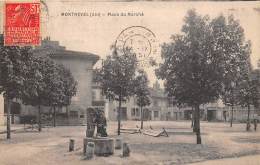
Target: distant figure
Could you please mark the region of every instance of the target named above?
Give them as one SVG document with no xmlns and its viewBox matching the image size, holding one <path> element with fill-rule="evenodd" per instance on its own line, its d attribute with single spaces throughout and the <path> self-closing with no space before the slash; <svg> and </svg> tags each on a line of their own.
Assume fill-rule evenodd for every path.
<svg viewBox="0 0 260 165">
<path fill-rule="evenodd" d="M 224 121 L 226 122 L 227 116 L 226 111 L 223 112 Z"/>
<path fill-rule="evenodd" d="M 247 121 L 247 125 L 246 130 L 249 131 L 250 131 L 251 126 L 250 121 Z"/>
<path fill-rule="evenodd" d="M 257 126 L 258 120 L 256 119 L 254 119 L 254 130 L 256 131 L 257 130 Z"/>
</svg>

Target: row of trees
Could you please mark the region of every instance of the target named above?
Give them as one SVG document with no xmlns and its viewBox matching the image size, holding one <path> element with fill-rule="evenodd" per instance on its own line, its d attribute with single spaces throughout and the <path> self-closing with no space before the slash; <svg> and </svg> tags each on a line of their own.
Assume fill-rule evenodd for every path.
<svg viewBox="0 0 260 165">
<path fill-rule="evenodd" d="M 23 104 L 28 105 L 37 106 L 39 115 L 38 119 L 39 131 L 41 131 L 41 106 L 48 106 L 53 107 L 54 111 L 54 120 L 55 118 L 55 108 L 70 105 L 72 96 L 76 95 L 76 87 L 77 83 L 74 79 L 70 71 L 71 70 L 66 69 L 63 65 L 59 65 L 49 58 L 45 56 L 43 57 L 34 56 L 31 47 L 5 46 L 3 44 L 3 37 L 1 37 L 0 50 L 0 93 L 3 94 L 7 104 L 7 138 L 11 138 L 10 131 L 10 115 L 11 103 L 13 99 L 19 99 Z M 55 126 L 55 120 L 54 123 Z"/>
<path fill-rule="evenodd" d="M 198 15 L 195 10 L 189 10 L 185 18 L 181 34 L 172 35 L 170 43 L 164 43 L 162 46 L 162 52 L 161 54 L 163 61 L 156 70 L 157 77 L 164 80 L 165 84 L 165 90 L 170 98 L 174 98 L 174 103 L 179 106 L 184 105 L 191 106 L 194 110 L 194 130 L 197 136 L 197 144 L 201 144 L 200 125 L 200 105 L 209 103 L 217 100 L 222 99 L 226 105 L 230 105 L 232 108 L 236 105 L 246 106 L 248 109 L 247 130 L 249 130 L 250 124 L 250 105 L 258 106 L 259 92 L 258 90 L 259 82 L 251 80 L 252 67 L 250 62 L 251 46 L 250 41 L 245 40 L 244 30 L 236 19 L 231 15 L 227 18 L 221 15 L 211 20 L 208 15 L 204 16 Z M 120 134 L 121 102 L 127 99 L 131 96 L 137 96 L 138 106 L 142 107 L 150 104 L 148 86 L 148 80 L 144 71 L 138 71 L 136 57 L 129 52 L 119 56 L 115 48 L 111 55 L 107 57 L 103 64 L 103 68 L 99 71 L 98 76 L 100 82 L 104 93 L 108 98 L 119 102 L 118 119 L 118 134 Z M 141 112 L 141 124 L 142 122 L 143 112 Z"/>
<path fill-rule="evenodd" d="M 148 80 L 147 75 L 144 70 L 138 68 L 138 63 L 135 55 L 129 51 L 121 55 L 119 55 L 116 48 L 112 48 L 112 54 L 108 56 L 103 62 L 102 69 L 97 72 L 97 80 L 100 84 L 102 88 L 104 95 L 110 100 L 114 100 L 118 101 L 119 105 L 118 112 L 118 135 L 120 135 L 121 117 L 121 107 L 122 101 L 126 101 L 130 96 L 135 96 L 137 100 L 137 105 L 140 106 L 141 112 L 141 128 L 143 128 L 143 107 L 150 105 L 150 100 L 149 96 L 150 94 L 148 88 Z"/>
<path fill-rule="evenodd" d="M 252 69 L 250 61 L 251 47 L 250 41 L 246 41 L 243 28 L 240 26 L 239 21 L 234 19 L 232 15 L 227 18 L 221 15 L 211 20 L 208 15 L 202 16 L 197 14 L 195 10 L 189 10 L 184 20 L 184 24 L 182 27 L 182 33 L 171 36 L 172 41 L 169 43 L 164 43 L 162 47 L 162 56 L 163 62 L 157 70 L 157 76 L 165 81 L 165 86 L 168 96 L 175 98 L 178 104 L 185 104 L 194 107 L 195 111 L 194 116 L 194 125 L 197 138 L 197 144 L 201 144 L 200 127 L 200 105 L 215 101 L 218 99 L 222 98 L 226 104 L 233 106 L 237 104 L 248 107 L 248 125 L 250 124 L 249 119 L 250 105 L 256 104 L 257 96 L 257 84 L 254 84 L 251 80 L 251 73 Z"/>
</svg>

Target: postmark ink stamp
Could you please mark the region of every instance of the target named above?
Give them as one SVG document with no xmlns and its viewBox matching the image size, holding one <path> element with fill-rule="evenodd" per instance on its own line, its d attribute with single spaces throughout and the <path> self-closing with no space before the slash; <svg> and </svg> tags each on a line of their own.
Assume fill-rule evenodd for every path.
<svg viewBox="0 0 260 165">
<path fill-rule="evenodd" d="M 158 50 L 158 46 L 155 34 L 149 29 L 145 27 L 141 26 L 132 26 L 125 29 L 119 34 L 115 43 L 115 46 L 118 52 L 122 54 L 127 53 L 126 51 L 130 51 L 136 55 L 138 61 L 138 65 L 142 67 L 147 67 L 150 65 L 150 61 L 153 59 L 156 54 Z"/>
<path fill-rule="evenodd" d="M 6 2 L 5 7 L 5 17 L 4 38 L 4 44 L 7 46 L 18 46 L 35 45 L 39 45 L 40 43 L 40 3 L 18 3 Z"/>
</svg>

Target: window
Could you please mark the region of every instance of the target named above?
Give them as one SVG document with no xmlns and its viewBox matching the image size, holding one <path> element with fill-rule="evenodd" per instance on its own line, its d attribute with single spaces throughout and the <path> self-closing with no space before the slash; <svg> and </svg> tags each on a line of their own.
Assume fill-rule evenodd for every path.
<svg viewBox="0 0 260 165">
<path fill-rule="evenodd" d="M 154 106 L 158 106 L 158 101 L 156 100 L 153 101 Z"/>
<path fill-rule="evenodd" d="M 139 117 L 140 116 L 140 112 L 138 108 L 136 108 L 136 116 Z"/>
<path fill-rule="evenodd" d="M 159 112 L 158 111 L 154 111 L 154 118 L 158 118 L 159 116 Z"/>
<path fill-rule="evenodd" d="M 96 92 L 94 91 L 92 91 L 92 100 L 96 100 Z"/>
<path fill-rule="evenodd" d="M 79 116 L 80 118 L 84 118 L 85 114 L 84 116 L 84 112 L 81 111 Z"/>
<path fill-rule="evenodd" d="M 131 116 L 135 116 L 135 108 L 132 108 L 131 111 Z"/>
<path fill-rule="evenodd" d="M 78 118 L 78 111 L 70 111 L 70 117 L 74 118 Z"/>
<path fill-rule="evenodd" d="M 121 119 L 123 120 L 127 120 L 127 108 L 125 107 L 121 107 Z M 119 109 L 118 106 L 117 109 Z M 118 114 L 117 117 L 118 119 Z"/>
<path fill-rule="evenodd" d="M 84 114 L 83 116 L 81 113 L 80 118 L 84 118 Z"/>
<path fill-rule="evenodd" d="M 137 108 L 132 108 L 131 111 L 131 116 L 134 116 L 139 117 L 140 115 L 140 110 Z"/>
</svg>

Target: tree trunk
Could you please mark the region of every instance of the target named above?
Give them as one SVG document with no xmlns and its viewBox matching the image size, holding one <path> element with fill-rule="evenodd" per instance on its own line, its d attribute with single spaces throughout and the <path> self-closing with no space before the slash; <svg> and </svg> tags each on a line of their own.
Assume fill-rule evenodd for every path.
<svg viewBox="0 0 260 165">
<path fill-rule="evenodd" d="M 196 133 L 196 125 L 195 127 L 197 120 L 195 120 L 196 116 L 195 110 L 193 106 L 193 132 Z"/>
<path fill-rule="evenodd" d="M 122 102 L 121 93 L 119 97 L 119 102 L 118 115 L 118 135 L 120 135 L 121 119 L 121 100 Z"/>
<path fill-rule="evenodd" d="M 143 129 L 143 111 L 142 106 L 140 106 L 141 114 L 141 129 Z"/>
<path fill-rule="evenodd" d="M 193 114 L 194 110 L 192 106 L 191 119 L 191 128 L 194 128 L 194 112 Z"/>
<path fill-rule="evenodd" d="M 53 113 L 53 127 L 56 127 L 56 107 L 54 105 L 53 110 L 54 110 Z"/>
<path fill-rule="evenodd" d="M 231 109 L 232 107 L 231 112 L 231 114 L 230 127 L 232 127 L 233 121 L 233 112 L 234 106 L 232 105 Z"/>
<path fill-rule="evenodd" d="M 201 144 L 201 140 L 200 127 L 200 112 L 199 105 L 195 105 L 195 121 L 194 125 L 196 132 L 197 140 L 197 144 Z"/>
<path fill-rule="evenodd" d="M 7 139 L 11 139 L 11 127 L 10 118 L 11 104 L 11 100 L 7 98 L 6 97 L 7 105 Z"/>
<path fill-rule="evenodd" d="M 249 131 L 250 129 L 250 125 L 251 127 L 250 122 L 250 104 L 248 104 L 248 110 L 247 119 L 247 123 L 246 130 Z"/>
<path fill-rule="evenodd" d="M 14 119 L 15 120 L 14 118 L 15 116 L 12 112 L 11 115 L 11 124 L 14 124 L 15 123 Z"/>
<path fill-rule="evenodd" d="M 40 133 L 42 129 L 41 118 L 41 107 L 42 106 L 38 105 L 38 130 Z"/>
<path fill-rule="evenodd" d="M 67 122 L 68 126 L 70 124 L 69 121 L 69 112 L 68 105 L 66 105 L 66 112 Z"/>
<path fill-rule="evenodd" d="M 69 114 L 68 105 L 66 105 L 66 112 L 67 120 L 69 118 Z"/>
<path fill-rule="evenodd" d="M 49 118 L 52 114 L 52 106 L 49 110 L 48 114 Z"/>
</svg>

